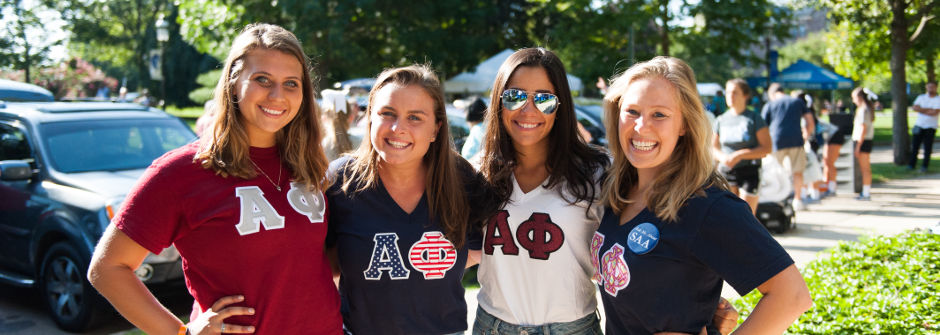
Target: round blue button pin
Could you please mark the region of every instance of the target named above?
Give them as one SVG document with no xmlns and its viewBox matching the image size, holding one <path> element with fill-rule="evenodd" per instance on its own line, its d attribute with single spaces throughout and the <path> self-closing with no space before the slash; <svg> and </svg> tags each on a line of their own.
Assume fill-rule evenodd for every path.
<svg viewBox="0 0 940 335">
<path fill-rule="evenodd" d="M 650 252 L 658 243 L 660 236 L 658 228 L 651 223 L 645 222 L 633 228 L 628 235 L 628 247 L 633 253 L 641 255 Z"/>
</svg>

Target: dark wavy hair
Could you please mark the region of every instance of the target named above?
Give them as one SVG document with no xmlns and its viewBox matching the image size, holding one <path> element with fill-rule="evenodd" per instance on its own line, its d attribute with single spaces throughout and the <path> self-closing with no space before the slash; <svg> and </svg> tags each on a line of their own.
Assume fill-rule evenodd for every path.
<svg viewBox="0 0 940 335">
<path fill-rule="evenodd" d="M 596 187 L 600 173 L 609 165 L 609 158 L 601 149 L 585 143 L 578 133 L 576 115 L 564 65 L 553 52 L 540 47 L 521 49 L 512 54 L 499 68 L 491 93 L 490 105 L 487 111 L 486 120 L 488 126 L 484 145 L 481 172 L 492 188 L 501 206 L 508 201 L 513 189 L 512 175 L 517 163 L 517 155 L 511 138 L 502 122 L 503 110 L 500 97 L 510 78 L 518 67 L 541 67 L 546 71 L 560 103 L 555 111 L 555 122 L 549 133 L 549 148 L 545 164 L 549 173 L 548 188 L 563 182 L 566 193 L 559 191 L 566 201 L 572 204 L 581 201 L 594 201 L 600 192 Z"/>
</svg>

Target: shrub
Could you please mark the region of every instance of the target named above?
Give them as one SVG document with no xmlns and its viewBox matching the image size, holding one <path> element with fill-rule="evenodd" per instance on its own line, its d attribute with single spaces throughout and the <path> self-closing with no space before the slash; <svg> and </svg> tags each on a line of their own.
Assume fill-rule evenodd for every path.
<svg viewBox="0 0 940 335">
<path fill-rule="evenodd" d="M 829 256 L 809 263 L 802 272 L 815 303 L 787 332 L 795 334 L 940 334 L 940 243 L 940 236 L 924 232 L 910 232 L 890 237 L 872 237 L 856 242 L 843 242 L 831 250 Z M 734 302 L 736 307 L 741 313 L 743 319 L 753 308 L 762 295 L 756 290 Z"/>
<path fill-rule="evenodd" d="M 214 90 L 217 83 L 222 73 L 222 69 L 217 69 L 200 74 L 196 79 L 196 82 L 202 86 L 194 90 L 189 93 L 189 99 L 199 104 L 203 104 L 207 101 L 213 98 Z"/>
</svg>

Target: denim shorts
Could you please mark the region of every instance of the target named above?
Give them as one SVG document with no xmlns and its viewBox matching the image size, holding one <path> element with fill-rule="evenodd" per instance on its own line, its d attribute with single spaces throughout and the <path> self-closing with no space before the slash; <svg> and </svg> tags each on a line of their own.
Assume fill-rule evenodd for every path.
<svg viewBox="0 0 940 335">
<path fill-rule="evenodd" d="M 523 326 L 509 323 L 501 320 L 490 314 L 478 307 L 475 320 L 472 331 L 472 335 L 497 335 L 495 334 L 511 335 L 603 335 L 600 325 L 600 321 L 596 312 L 576 320 L 569 322 L 553 323 L 537 326 Z"/>
</svg>

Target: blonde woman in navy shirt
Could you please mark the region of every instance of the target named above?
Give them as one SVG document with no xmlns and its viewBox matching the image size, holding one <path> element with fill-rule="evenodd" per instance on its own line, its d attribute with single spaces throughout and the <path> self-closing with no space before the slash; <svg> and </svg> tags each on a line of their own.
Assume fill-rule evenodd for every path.
<svg viewBox="0 0 940 335">
<path fill-rule="evenodd" d="M 606 211 L 591 245 L 606 316 L 606 333 L 611 334 L 638 334 L 662 332 L 698 333 L 701 328 L 711 323 L 712 314 L 719 302 L 723 279 L 743 296 L 756 288 L 764 295 L 751 314 L 735 332 L 741 334 L 781 334 L 812 304 L 806 285 L 790 257 L 751 214 L 748 204 L 729 191 L 726 182 L 716 173 L 711 150 L 710 129 L 696 91 L 694 74 L 689 66 L 677 58 L 657 57 L 650 61 L 636 64 L 614 80 L 605 98 L 606 126 L 613 163 L 604 186 Z"/>
</svg>

